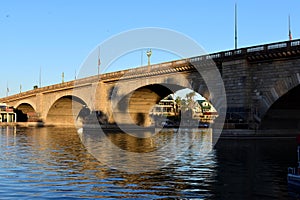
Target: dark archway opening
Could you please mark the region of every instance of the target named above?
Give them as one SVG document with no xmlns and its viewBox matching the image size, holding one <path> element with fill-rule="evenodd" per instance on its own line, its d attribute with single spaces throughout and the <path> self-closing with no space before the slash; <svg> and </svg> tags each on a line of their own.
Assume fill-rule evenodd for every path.
<svg viewBox="0 0 300 200">
<path fill-rule="evenodd" d="M 23 103 L 19 105 L 15 110 L 17 117 L 17 122 L 23 122 L 38 121 L 38 117 L 34 109 L 30 104 L 26 103 Z"/>
<path fill-rule="evenodd" d="M 278 99 L 269 109 L 263 119 L 261 123 L 261 129 L 300 129 L 300 85 L 298 85 Z"/>
</svg>

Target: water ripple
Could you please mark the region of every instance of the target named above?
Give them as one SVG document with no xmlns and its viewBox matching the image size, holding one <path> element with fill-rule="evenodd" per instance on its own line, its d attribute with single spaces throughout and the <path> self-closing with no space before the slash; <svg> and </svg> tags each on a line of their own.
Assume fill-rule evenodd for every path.
<svg viewBox="0 0 300 200">
<path fill-rule="evenodd" d="M 90 155 L 81 143 L 75 130 L 60 128 L 43 128 L 11 129 L 0 129 L 0 197 L 4 199 L 95 199 L 100 198 L 113 199 L 117 198 L 128 199 L 176 199 L 180 198 L 201 199 L 251 199 L 298 198 L 290 194 L 297 194 L 287 189 L 286 176 L 286 168 L 296 162 L 296 154 L 293 150 L 293 142 L 284 140 L 279 143 L 275 141 L 219 141 L 215 149 L 205 156 L 201 154 L 201 145 L 194 144 L 173 162 L 155 171 L 137 174 L 122 172 L 112 169 L 100 162 Z M 130 148 L 134 148 L 132 142 Z"/>
</svg>

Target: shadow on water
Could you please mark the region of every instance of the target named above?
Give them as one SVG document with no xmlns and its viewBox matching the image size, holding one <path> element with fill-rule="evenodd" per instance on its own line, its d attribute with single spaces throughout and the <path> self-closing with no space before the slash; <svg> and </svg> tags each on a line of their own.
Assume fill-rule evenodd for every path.
<svg viewBox="0 0 300 200">
<path fill-rule="evenodd" d="M 296 143 L 295 138 L 272 138 L 234 139 L 223 139 L 225 138 L 219 140 L 216 146 L 215 146 L 218 163 L 216 180 L 217 184 L 213 185 L 216 191 L 216 197 L 223 199 L 276 199 L 299 198 L 299 194 L 294 193 L 288 186 L 287 181 L 287 168 L 296 164 L 297 160 Z"/>
</svg>

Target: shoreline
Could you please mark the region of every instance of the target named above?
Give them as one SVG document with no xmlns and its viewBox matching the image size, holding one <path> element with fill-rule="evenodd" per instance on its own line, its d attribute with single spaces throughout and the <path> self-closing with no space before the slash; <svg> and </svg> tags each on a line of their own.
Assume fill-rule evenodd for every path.
<svg viewBox="0 0 300 200">
<path fill-rule="evenodd" d="M 221 135 L 220 133 L 220 138 L 230 139 L 231 138 L 267 138 L 274 137 L 278 138 L 283 137 L 294 137 L 300 134 L 300 130 L 292 129 L 273 129 L 265 130 L 237 129 L 223 129 Z M 31 127 L 35 128 L 46 127 L 76 127 L 73 125 L 61 125 L 45 124 L 42 122 L 11 122 L 9 123 L 0 123 L 0 127 L 10 126 L 25 127 Z M 120 128 L 115 125 L 105 125 L 100 128 L 106 131 L 116 131 L 121 130 Z M 99 125 L 92 125 L 84 127 L 84 129 L 91 130 L 95 130 L 99 129 Z M 139 129 L 140 127 L 136 128 L 132 128 L 131 130 L 150 130 L 156 127 L 147 127 Z M 166 129 L 176 129 L 179 127 L 166 127 L 168 128 L 163 128 Z M 199 127 L 199 129 L 204 130 L 208 128 L 205 128 Z M 124 126 L 130 130 L 131 126 Z M 183 129 L 190 128 L 188 127 L 180 127 Z M 156 128 L 160 128 L 162 127 L 158 127 Z"/>
<path fill-rule="evenodd" d="M 288 129 L 277 129 L 261 130 L 257 130 L 239 129 L 223 129 L 221 134 L 220 137 L 220 138 L 224 139 L 239 138 L 249 139 L 254 138 L 287 138 L 296 137 L 300 132 L 300 130 Z"/>
</svg>

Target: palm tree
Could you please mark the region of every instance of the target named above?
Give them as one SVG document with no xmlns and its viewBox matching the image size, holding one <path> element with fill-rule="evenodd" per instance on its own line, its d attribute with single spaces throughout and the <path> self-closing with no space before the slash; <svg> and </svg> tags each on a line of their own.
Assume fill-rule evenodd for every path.
<svg viewBox="0 0 300 200">
<path fill-rule="evenodd" d="M 179 110 L 180 110 L 182 105 L 182 101 L 181 97 L 177 96 L 175 100 L 176 106 L 176 107 L 175 111 L 178 116 Z"/>
<path fill-rule="evenodd" d="M 187 104 L 188 108 L 192 109 L 194 106 L 194 97 L 196 94 L 196 92 L 192 91 L 194 92 L 191 92 L 187 94 L 186 93 Z"/>
</svg>

